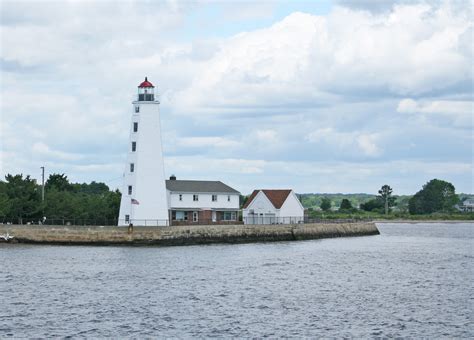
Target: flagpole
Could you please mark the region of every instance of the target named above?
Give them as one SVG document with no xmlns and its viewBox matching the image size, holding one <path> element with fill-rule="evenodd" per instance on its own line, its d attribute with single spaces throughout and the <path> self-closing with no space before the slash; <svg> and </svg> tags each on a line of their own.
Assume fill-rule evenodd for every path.
<svg viewBox="0 0 474 340">
<path fill-rule="evenodd" d="M 133 224 L 133 205 L 134 205 L 132 200 L 134 199 L 131 199 L 130 202 L 131 208 L 131 212 L 130 217 L 131 215 L 130 219 L 130 223 Z"/>
</svg>

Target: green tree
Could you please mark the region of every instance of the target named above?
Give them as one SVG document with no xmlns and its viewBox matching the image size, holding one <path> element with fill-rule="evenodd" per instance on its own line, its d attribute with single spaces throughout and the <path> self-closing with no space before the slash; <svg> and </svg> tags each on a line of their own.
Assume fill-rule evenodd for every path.
<svg viewBox="0 0 474 340">
<path fill-rule="evenodd" d="M 339 209 L 339 211 L 352 211 L 353 209 L 353 207 L 351 203 L 348 199 L 342 199 Z"/>
<path fill-rule="evenodd" d="M 85 183 L 79 184 L 74 184 L 73 186 L 75 191 L 84 193 L 89 194 L 104 194 L 108 192 L 109 192 L 109 187 L 104 183 L 92 181 L 90 184 Z"/>
<path fill-rule="evenodd" d="M 10 209 L 11 203 L 8 196 L 6 192 L 6 188 L 7 184 L 3 181 L 0 181 L 0 216 L 5 217 L 10 215 Z"/>
<path fill-rule="evenodd" d="M 320 208 L 324 211 L 329 211 L 331 208 L 331 200 L 327 197 L 323 197 L 321 201 Z"/>
<path fill-rule="evenodd" d="M 245 204 L 249 198 L 251 196 L 249 195 L 239 195 L 239 205 L 241 209 L 242 209 Z"/>
<path fill-rule="evenodd" d="M 54 189 L 60 191 L 70 191 L 74 188 L 73 187 L 69 182 L 68 177 L 64 174 L 51 174 L 47 180 L 45 184 L 45 188 L 46 190 L 50 190 Z"/>
<path fill-rule="evenodd" d="M 410 214 L 427 214 L 437 212 L 447 212 L 452 211 L 455 204 L 459 202 L 459 198 L 455 193 L 455 188 L 452 183 L 437 179 L 433 179 L 424 185 L 422 189 L 415 194 L 409 201 L 409 210 Z"/>
<path fill-rule="evenodd" d="M 18 218 L 19 222 L 23 224 L 23 218 L 33 218 L 35 219 L 39 217 L 42 208 L 40 191 L 35 179 L 31 179 L 29 175 L 24 178 L 22 174 L 18 175 L 13 175 L 9 174 L 5 176 L 6 181 L 5 188 L 4 197 L 8 197 L 9 205 L 9 213 L 10 217 Z"/>
<path fill-rule="evenodd" d="M 360 209 L 366 211 L 383 211 L 384 207 L 384 203 L 380 198 L 376 198 L 360 204 Z"/>
<path fill-rule="evenodd" d="M 75 193 L 71 191 L 61 191 L 54 189 L 49 189 L 45 199 L 45 205 L 44 214 L 51 224 L 52 220 L 56 220 L 66 218 L 76 218 L 80 217 L 84 210 L 83 204 L 81 204 L 80 195 Z"/>
<path fill-rule="evenodd" d="M 378 192 L 379 196 L 378 196 L 382 201 L 384 205 L 384 210 L 386 215 L 388 214 L 389 210 L 390 207 L 394 205 L 395 201 L 395 199 L 392 195 L 393 189 L 388 185 L 383 185 L 379 191 Z"/>
</svg>

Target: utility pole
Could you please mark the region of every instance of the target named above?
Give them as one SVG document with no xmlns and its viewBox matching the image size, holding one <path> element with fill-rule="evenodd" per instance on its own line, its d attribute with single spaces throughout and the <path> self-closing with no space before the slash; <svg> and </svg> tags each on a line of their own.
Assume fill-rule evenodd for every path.
<svg viewBox="0 0 474 340">
<path fill-rule="evenodd" d="M 42 202 L 44 203 L 45 196 L 44 195 L 44 173 L 45 169 L 44 166 L 41 167 L 42 171 Z"/>
<path fill-rule="evenodd" d="M 43 166 L 41 167 L 42 171 L 42 214 L 41 223 L 44 224 L 46 219 L 44 215 L 44 207 L 45 193 L 44 176 L 45 167 Z"/>
</svg>

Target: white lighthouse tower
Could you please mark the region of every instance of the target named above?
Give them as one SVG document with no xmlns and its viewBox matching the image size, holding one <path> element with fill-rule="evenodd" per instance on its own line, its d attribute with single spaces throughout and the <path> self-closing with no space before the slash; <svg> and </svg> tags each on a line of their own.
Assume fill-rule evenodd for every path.
<svg viewBox="0 0 474 340">
<path fill-rule="evenodd" d="M 169 220 L 167 198 L 165 182 L 160 123 L 159 102 L 155 96 L 153 84 L 146 79 L 138 87 L 138 93 L 137 100 L 133 101 L 133 107 L 127 156 L 118 225 L 148 225 L 152 226 L 161 225 L 168 225 Z"/>
</svg>

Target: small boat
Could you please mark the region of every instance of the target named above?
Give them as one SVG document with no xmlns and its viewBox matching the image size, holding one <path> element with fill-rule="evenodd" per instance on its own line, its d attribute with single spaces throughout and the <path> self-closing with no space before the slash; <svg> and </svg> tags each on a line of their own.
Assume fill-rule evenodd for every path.
<svg viewBox="0 0 474 340">
<path fill-rule="evenodd" d="M 14 237 L 14 236 L 9 235 L 8 231 L 6 235 L 0 235 L 0 242 L 7 242 L 11 241 Z"/>
</svg>

